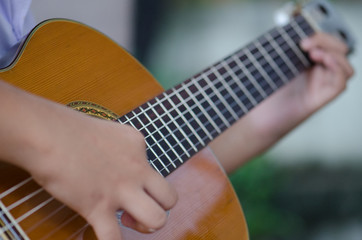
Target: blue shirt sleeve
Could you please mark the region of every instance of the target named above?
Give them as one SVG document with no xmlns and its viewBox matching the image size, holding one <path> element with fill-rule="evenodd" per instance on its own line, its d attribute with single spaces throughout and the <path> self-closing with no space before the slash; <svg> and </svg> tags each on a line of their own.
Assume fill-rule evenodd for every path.
<svg viewBox="0 0 362 240">
<path fill-rule="evenodd" d="M 2 59 L 6 56 L 10 49 L 17 45 L 24 38 L 34 26 L 34 21 L 30 13 L 31 0 L 0 0 L 0 59 Z"/>
</svg>

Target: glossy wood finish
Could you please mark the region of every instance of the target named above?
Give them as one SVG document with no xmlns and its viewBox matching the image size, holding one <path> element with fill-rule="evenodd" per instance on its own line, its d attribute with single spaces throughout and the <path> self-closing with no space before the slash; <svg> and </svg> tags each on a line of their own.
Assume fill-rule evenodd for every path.
<svg viewBox="0 0 362 240">
<path fill-rule="evenodd" d="M 63 104 L 79 100 L 91 101 L 106 107 L 121 115 L 126 113 L 163 91 L 161 87 L 145 69 L 125 51 L 103 35 L 85 26 L 72 22 L 60 20 L 47 22 L 39 26 L 28 39 L 23 50 L 17 59 L 15 63 L 0 72 L 0 78 L 25 90 Z M 166 178 L 176 187 L 180 197 L 178 204 L 171 212 L 168 223 L 161 231 L 148 235 L 140 234 L 127 229 L 123 231 L 125 240 L 152 239 L 187 239 L 191 240 L 202 239 L 239 240 L 248 238 L 247 228 L 239 203 L 227 178 L 209 149 L 206 148 Z M 84 220 L 40 189 L 31 179 L 15 191 L 0 199 L 7 207 L 35 191 L 40 192 L 24 203 L 11 209 L 10 213 L 17 219 L 46 201 L 48 203 L 19 223 L 30 239 L 93 239 L 88 233 L 77 238 L 86 225 Z M 29 177 L 26 173 L 10 165 L 0 163 L 0 194 Z"/>
</svg>

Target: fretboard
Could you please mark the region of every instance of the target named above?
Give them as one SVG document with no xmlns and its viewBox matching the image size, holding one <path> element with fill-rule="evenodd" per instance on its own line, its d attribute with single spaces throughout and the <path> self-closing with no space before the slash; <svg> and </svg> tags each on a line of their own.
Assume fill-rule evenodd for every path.
<svg viewBox="0 0 362 240">
<path fill-rule="evenodd" d="M 286 26 L 274 28 L 245 47 L 215 64 L 189 79 L 149 101 L 118 119 L 119 123 L 131 125 L 143 133 L 145 137 L 149 162 L 161 175 L 166 176 L 199 151 L 215 138 L 258 104 L 307 68 L 312 64 L 306 55 L 299 47 L 300 40 L 312 34 L 314 30 L 302 16 L 298 16 Z"/>
</svg>

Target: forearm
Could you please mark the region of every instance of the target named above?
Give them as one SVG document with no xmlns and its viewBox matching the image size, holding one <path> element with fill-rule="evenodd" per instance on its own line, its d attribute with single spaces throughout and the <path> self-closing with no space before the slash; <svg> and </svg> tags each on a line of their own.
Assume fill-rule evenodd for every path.
<svg viewBox="0 0 362 240">
<path fill-rule="evenodd" d="M 72 121 L 86 117 L 54 102 L 42 98 L 31 94 L 10 85 L 0 80 L 0 103 L 3 113 L 0 118 L 0 159 L 18 166 L 28 171 L 33 174 L 43 167 L 46 172 L 52 164 L 50 160 L 44 157 L 56 148 L 55 143 L 55 139 L 65 138 L 66 131 L 60 128 L 65 126 L 72 133 Z"/>
<path fill-rule="evenodd" d="M 26 163 L 21 156 L 24 156 L 28 154 L 30 150 L 34 148 L 36 143 L 36 133 L 38 124 L 33 116 L 42 113 L 42 106 L 40 105 L 34 106 L 36 101 L 39 101 L 35 97 L 13 87 L 2 81 L 0 81 L 0 102 L 2 111 L 2 115 L 0 119 L 0 159 L 17 165 L 25 168 Z M 35 109 L 38 113 L 36 114 Z"/>
</svg>

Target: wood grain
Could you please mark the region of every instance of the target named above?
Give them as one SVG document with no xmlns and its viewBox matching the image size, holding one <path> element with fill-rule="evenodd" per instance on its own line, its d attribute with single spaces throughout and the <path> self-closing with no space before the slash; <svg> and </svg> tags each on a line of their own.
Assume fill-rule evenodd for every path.
<svg viewBox="0 0 362 240">
<path fill-rule="evenodd" d="M 0 78 L 20 88 L 53 101 L 64 104 L 74 101 L 83 100 L 93 102 L 108 108 L 121 116 L 162 92 L 162 88 L 147 71 L 132 57 L 128 53 L 106 37 L 90 28 L 74 22 L 63 20 L 55 20 L 40 24 L 28 38 L 23 48 L 15 62 L 7 68 L 0 70 Z M 171 211 L 167 225 L 161 230 L 153 234 L 148 235 L 137 233 L 128 229 L 123 229 L 124 240 L 151 239 L 185 239 L 189 240 L 204 239 L 236 240 L 248 239 L 247 228 L 241 208 L 227 177 L 210 151 L 207 147 L 166 178 L 176 187 L 179 194 L 179 201 L 175 208 Z M 9 211 L 16 220 L 46 201 L 45 205 L 19 223 L 30 239 L 95 239 L 91 231 L 82 232 L 86 222 L 74 212 L 63 205 L 41 189 L 35 182 L 31 180 L 15 191 L 0 199 L 7 207 L 36 191 L 40 191 L 37 195 Z M 26 172 L 4 163 L 0 163 L 0 194 L 30 176 Z"/>
</svg>

